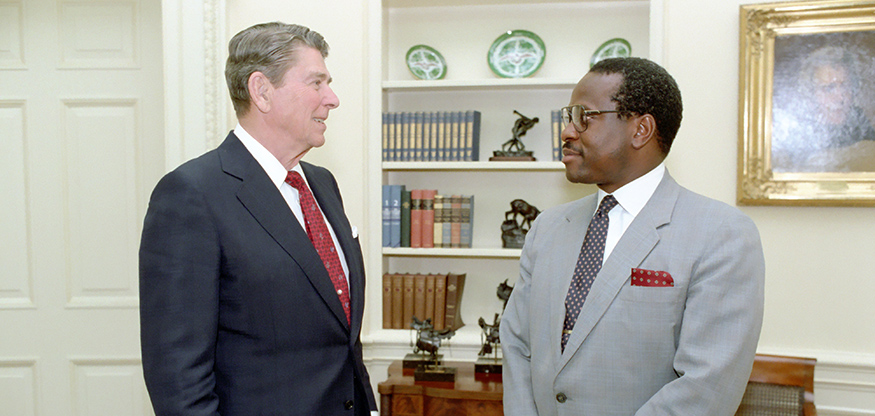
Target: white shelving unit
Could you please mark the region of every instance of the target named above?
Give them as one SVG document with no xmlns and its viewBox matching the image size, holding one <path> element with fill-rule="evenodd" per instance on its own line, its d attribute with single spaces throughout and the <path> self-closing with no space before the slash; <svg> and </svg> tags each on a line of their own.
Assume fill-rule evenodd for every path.
<svg viewBox="0 0 875 416">
<path fill-rule="evenodd" d="M 550 112 L 568 104 L 571 90 L 588 69 L 590 57 L 599 45 L 611 38 L 622 37 L 631 42 L 634 56 L 650 57 L 654 33 L 661 37 L 661 28 L 651 28 L 653 1 L 446 0 L 426 3 L 412 0 L 386 0 L 370 7 L 370 39 L 382 39 L 380 53 L 371 53 L 368 84 L 376 86 L 368 96 L 369 144 L 369 202 L 371 207 L 381 207 L 381 184 L 403 184 L 409 189 L 437 189 L 439 194 L 474 194 L 473 249 L 442 249 L 382 248 L 380 233 L 371 233 L 366 254 L 369 276 L 367 321 L 363 338 L 369 348 L 382 349 L 384 355 L 402 354 L 410 340 L 406 330 L 382 330 L 380 275 L 388 272 L 467 273 L 461 311 L 465 325 L 451 341 L 453 356 L 473 359 L 480 345 L 479 316 L 489 320 L 502 308 L 495 292 L 497 286 L 506 279 L 513 285 L 518 277 L 518 261 L 521 250 L 501 248 L 500 227 L 511 200 L 520 198 L 542 209 L 573 200 L 595 191 L 595 187 L 572 185 L 565 180 L 563 163 L 551 160 Z M 476 162 L 383 162 L 381 148 L 381 113 L 387 111 L 453 111 L 476 110 L 481 112 L 480 161 Z M 485 55 L 493 41 L 504 32 L 518 29 L 530 30 L 542 38 L 547 48 L 545 63 L 532 77 L 520 79 L 502 79 L 490 71 Z M 534 151 L 537 162 L 488 162 L 489 155 L 512 137 L 511 129 L 516 118 L 513 110 L 540 120 L 522 139 L 527 149 Z M 404 58 L 408 48 L 422 43 L 437 49 L 446 59 L 448 70 L 445 80 L 419 81 L 407 70 Z M 381 209 L 369 210 L 369 228 L 381 230 Z"/>
</svg>

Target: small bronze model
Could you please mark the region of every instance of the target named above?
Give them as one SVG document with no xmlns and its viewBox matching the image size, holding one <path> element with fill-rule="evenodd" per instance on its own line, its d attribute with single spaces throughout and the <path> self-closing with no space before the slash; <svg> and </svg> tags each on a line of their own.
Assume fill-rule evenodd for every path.
<svg viewBox="0 0 875 416">
<path fill-rule="evenodd" d="M 531 226 L 531 224 L 540 212 L 536 207 L 521 199 L 516 199 L 510 202 L 511 210 L 506 212 L 505 221 L 501 224 L 502 236 L 502 248 L 522 248 L 525 239 L 525 235 Z"/>
<path fill-rule="evenodd" d="M 493 157 L 489 157 L 491 161 L 500 160 L 508 161 L 509 160 L 517 160 L 532 161 L 536 160 L 533 156 L 533 151 L 525 151 L 525 146 L 520 138 L 540 120 L 537 117 L 529 118 L 515 110 L 514 113 L 520 117 L 515 122 L 512 131 L 512 138 L 506 142 L 502 144 L 502 150 L 493 151 Z"/>
</svg>

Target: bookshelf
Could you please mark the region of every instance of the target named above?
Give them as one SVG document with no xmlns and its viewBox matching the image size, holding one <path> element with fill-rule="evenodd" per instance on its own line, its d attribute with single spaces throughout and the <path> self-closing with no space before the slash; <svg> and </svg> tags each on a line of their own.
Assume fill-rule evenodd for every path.
<svg viewBox="0 0 875 416">
<path fill-rule="evenodd" d="M 500 227 L 511 200 L 521 198 L 542 210 L 595 192 L 595 187 L 568 184 L 562 163 L 551 160 L 550 112 L 567 104 L 572 89 L 587 70 L 592 52 L 605 41 L 619 36 L 630 41 L 635 56 L 649 57 L 662 30 L 649 24 L 658 13 L 653 4 L 662 0 L 638 1 L 446 0 L 426 3 L 410 0 L 386 0 L 369 4 L 369 39 L 381 39 L 379 49 L 371 51 L 368 66 L 368 172 L 369 230 L 381 230 L 381 185 L 402 184 L 408 189 L 437 189 L 439 194 L 474 194 L 473 248 L 382 248 L 381 232 L 369 232 L 366 255 L 369 279 L 366 320 L 363 341 L 378 356 L 402 356 L 411 338 L 406 331 L 382 329 L 382 317 L 380 277 L 385 273 L 467 273 L 461 311 L 465 325 L 450 341 L 452 358 L 474 359 L 480 346 L 479 316 L 491 322 L 493 315 L 501 311 L 501 301 L 494 295 L 497 285 L 507 279 L 511 285 L 517 281 L 520 250 L 501 248 Z M 382 112 L 409 111 L 455 111 L 472 110 L 481 111 L 480 162 L 383 162 L 381 120 Z M 531 77 L 519 79 L 500 78 L 490 71 L 485 55 L 493 41 L 504 32 L 518 29 L 530 30 L 542 37 L 547 49 L 544 65 Z M 536 162 L 488 162 L 488 157 L 513 135 L 514 109 L 529 117 L 539 117 L 539 122 L 521 138 L 527 149 L 535 152 Z M 427 81 L 416 79 L 407 69 L 404 59 L 407 49 L 416 44 L 430 45 L 445 57 L 448 69 L 446 79 Z"/>
</svg>

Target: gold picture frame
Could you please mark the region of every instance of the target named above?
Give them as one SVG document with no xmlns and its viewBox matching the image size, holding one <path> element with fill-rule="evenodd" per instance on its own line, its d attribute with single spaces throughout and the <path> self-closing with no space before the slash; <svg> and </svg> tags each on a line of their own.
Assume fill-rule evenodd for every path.
<svg viewBox="0 0 875 416">
<path fill-rule="evenodd" d="M 740 58 L 738 203 L 745 205 L 800 205 L 875 206 L 875 67 L 875 1 L 799 1 L 795 2 L 740 5 Z"/>
</svg>

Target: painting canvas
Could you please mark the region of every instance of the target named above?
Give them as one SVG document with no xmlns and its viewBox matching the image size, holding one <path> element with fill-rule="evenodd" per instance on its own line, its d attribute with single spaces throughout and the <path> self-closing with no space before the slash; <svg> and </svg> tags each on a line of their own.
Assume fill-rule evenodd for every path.
<svg viewBox="0 0 875 416">
<path fill-rule="evenodd" d="M 804 205 L 875 206 L 875 1 L 846 1 L 825 0 L 816 1 L 740 5 L 740 50 L 738 203 L 750 205 Z"/>
</svg>

